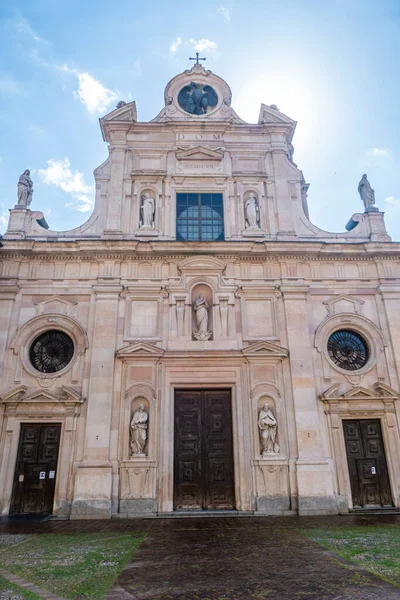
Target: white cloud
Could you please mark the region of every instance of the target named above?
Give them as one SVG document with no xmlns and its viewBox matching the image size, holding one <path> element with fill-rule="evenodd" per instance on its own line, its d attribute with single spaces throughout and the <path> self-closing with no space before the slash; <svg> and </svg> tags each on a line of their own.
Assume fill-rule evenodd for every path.
<svg viewBox="0 0 400 600">
<path fill-rule="evenodd" d="M 216 43 L 205 38 L 202 38 L 197 41 L 193 39 L 190 39 L 190 43 L 192 46 L 192 48 L 199 52 L 203 52 L 206 51 L 211 53 L 215 51 L 217 47 Z"/>
<path fill-rule="evenodd" d="M 229 9 L 228 9 L 223 6 L 219 6 L 221 7 L 217 9 L 217 13 L 222 15 L 227 21 L 230 21 L 230 14 Z"/>
<path fill-rule="evenodd" d="M 116 102 L 118 99 L 118 93 L 103 86 L 103 84 L 87 72 L 80 72 L 74 69 L 69 69 L 66 65 L 63 69 L 74 74 L 75 74 L 78 80 L 78 88 L 74 93 L 86 108 L 90 114 L 94 114 L 105 113 L 112 102 Z"/>
<path fill-rule="evenodd" d="M 78 171 L 73 171 L 69 160 L 66 156 L 64 160 L 48 159 L 46 169 L 39 169 L 39 173 L 45 184 L 55 185 L 72 196 L 72 200 L 66 203 L 66 206 L 74 209 L 80 212 L 87 212 L 93 209 L 94 203 L 94 186 L 90 186 L 85 183 L 83 174 Z"/>
<path fill-rule="evenodd" d="M 369 156 L 378 157 L 388 157 L 390 156 L 390 152 L 388 150 L 379 148 L 372 148 L 368 153 Z"/>
<path fill-rule="evenodd" d="M 392 195 L 385 198 L 385 202 L 395 206 L 400 206 L 400 197 L 396 197 Z"/>
<path fill-rule="evenodd" d="M 171 44 L 169 49 L 171 53 L 175 53 L 179 47 L 182 43 L 182 41 L 181 37 L 177 37 Z"/>
<path fill-rule="evenodd" d="M 29 23 L 25 18 L 21 17 L 19 17 L 16 24 L 17 31 L 20 33 L 27 34 L 33 38 L 34 40 L 38 42 L 49 43 L 47 40 L 37 35 L 33 30 Z"/>
</svg>

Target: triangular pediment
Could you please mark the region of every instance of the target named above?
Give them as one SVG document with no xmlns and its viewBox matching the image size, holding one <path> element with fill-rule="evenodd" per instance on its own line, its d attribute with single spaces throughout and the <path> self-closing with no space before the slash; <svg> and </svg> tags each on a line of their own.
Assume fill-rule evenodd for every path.
<svg viewBox="0 0 400 600">
<path fill-rule="evenodd" d="M 336 313 L 336 309 L 335 305 L 340 302 L 348 303 L 355 313 L 360 314 L 362 313 L 362 307 L 365 303 L 363 300 L 342 294 L 341 295 L 333 296 L 323 303 L 327 308 L 328 314 L 332 315 Z"/>
<path fill-rule="evenodd" d="M 258 124 L 271 123 L 282 123 L 290 125 L 294 127 L 296 125 L 296 121 L 295 121 L 283 113 L 274 105 L 269 106 L 264 104 L 261 104 L 260 112 L 259 117 Z"/>
<path fill-rule="evenodd" d="M 389 386 L 381 382 L 377 382 L 374 386 L 374 387 L 376 391 L 379 395 L 381 397 L 396 399 L 400 398 L 399 397 L 399 393 L 395 390 Z"/>
<path fill-rule="evenodd" d="M 256 356 L 284 358 L 288 356 L 288 349 L 280 346 L 272 342 L 266 341 L 262 341 L 246 346 L 241 352 L 246 356 Z"/>
<path fill-rule="evenodd" d="M 53 295 L 40 302 L 36 303 L 35 306 L 38 315 L 42 314 L 46 312 L 57 313 L 63 314 L 69 316 L 74 316 L 77 303 L 68 301 L 62 297 L 57 295 Z M 48 305 L 51 305 L 50 312 L 48 306 Z"/>
<path fill-rule="evenodd" d="M 342 397 L 348 399 L 353 398 L 376 398 L 376 393 L 361 386 L 358 386 L 343 394 Z"/>
<path fill-rule="evenodd" d="M 137 122 L 137 113 L 135 101 L 133 101 L 129 103 L 119 103 L 120 105 L 112 111 L 103 117 L 102 117 L 101 121 L 122 121 Z"/>
<path fill-rule="evenodd" d="M 118 358 L 125 358 L 142 356 L 153 357 L 160 357 L 164 355 L 164 351 L 158 347 L 148 343 L 139 341 L 120 349 L 115 353 Z"/>
<path fill-rule="evenodd" d="M 79 404 L 83 402 L 81 395 L 76 391 L 64 385 L 62 389 L 63 390 L 62 394 L 55 394 L 47 390 L 40 389 L 28 394 L 26 394 L 27 387 L 21 385 L 2 395 L 1 400 L 4 403 L 54 403 L 61 403 L 70 402 Z"/>
<path fill-rule="evenodd" d="M 343 393 L 339 393 L 340 384 L 336 383 L 324 392 L 321 396 L 321 400 L 332 400 L 336 401 L 347 400 L 378 400 L 385 399 L 392 400 L 400 398 L 398 392 L 382 382 L 378 382 L 374 384 L 374 391 L 361 386 L 355 387 L 348 391 Z"/>
<path fill-rule="evenodd" d="M 194 160 L 221 161 L 224 155 L 223 151 L 211 149 L 204 146 L 197 146 L 192 148 L 186 149 L 180 148 L 176 151 L 176 155 L 177 159 L 181 161 L 190 160 Z"/>
<path fill-rule="evenodd" d="M 21 401 L 21 400 L 25 394 L 28 387 L 24 385 L 20 385 L 13 388 L 1 396 L 1 401 L 5 403 L 6 402 L 17 402 Z"/>
</svg>

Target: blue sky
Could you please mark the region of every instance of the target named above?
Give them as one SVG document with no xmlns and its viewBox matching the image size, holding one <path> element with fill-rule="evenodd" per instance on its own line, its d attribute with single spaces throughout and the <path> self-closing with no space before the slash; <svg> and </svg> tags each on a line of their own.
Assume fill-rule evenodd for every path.
<svg viewBox="0 0 400 600">
<path fill-rule="evenodd" d="M 35 188 L 31 209 L 44 211 L 51 228 L 62 231 L 80 225 L 89 217 L 93 203 L 93 170 L 107 158 L 107 146 L 102 139 L 97 118 L 113 109 L 119 100 L 136 101 L 140 121 L 150 120 L 162 109 L 164 88 L 172 77 L 190 66 L 189 58 L 197 50 L 207 57 L 206 67 L 225 79 L 233 91 L 232 105 L 242 119 L 256 123 L 261 103 L 274 104 L 299 123 L 294 139 L 294 158 L 309 183 L 309 206 L 312 223 L 330 231 L 342 231 L 352 214 L 363 209 L 356 189 L 362 174 L 366 172 L 376 195 L 376 206 L 385 211 L 387 227 L 394 240 L 400 240 L 400 136 L 398 115 L 400 92 L 400 0 L 294 0 L 171 2 L 130 0 L 106 1 L 48 0 L 2 1 L 0 5 L 0 231 L 4 231 L 9 208 L 16 204 L 16 185 L 19 175 L 29 167 Z"/>
</svg>

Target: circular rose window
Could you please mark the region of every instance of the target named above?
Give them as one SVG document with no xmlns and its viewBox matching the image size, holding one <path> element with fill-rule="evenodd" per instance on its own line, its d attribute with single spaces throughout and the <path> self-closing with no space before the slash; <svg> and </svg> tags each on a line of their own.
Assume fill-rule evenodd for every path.
<svg viewBox="0 0 400 600">
<path fill-rule="evenodd" d="M 34 368 L 38 371 L 44 373 L 54 373 L 62 370 L 71 362 L 74 352 L 74 344 L 71 338 L 64 332 L 57 330 L 49 330 L 38 336 L 31 345 L 29 353 L 30 360 Z"/>
<path fill-rule="evenodd" d="M 331 334 L 329 338 L 327 348 L 330 359 L 340 368 L 351 371 L 358 370 L 366 365 L 370 355 L 368 346 L 364 338 L 354 331 L 348 330 L 338 330 Z"/>
<path fill-rule="evenodd" d="M 216 91 L 211 86 L 200 84 L 192 81 L 189 85 L 183 87 L 178 94 L 178 103 L 181 108 L 188 113 L 195 115 L 201 115 L 206 114 L 218 104 L 218 97 Z"/>
</svg>

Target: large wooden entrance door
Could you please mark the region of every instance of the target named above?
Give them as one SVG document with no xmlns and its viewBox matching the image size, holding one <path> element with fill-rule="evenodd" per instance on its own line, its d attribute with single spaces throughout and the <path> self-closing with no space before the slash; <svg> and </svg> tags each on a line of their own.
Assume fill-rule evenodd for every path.
<svg viewBox="0 0 400 600">
<path fill-rule="evenodd" d="M 175 394 L 174 474 L 174 509 L 189 510 L 235 509 L 233 459 L 231 390 L 177 390 Z"/>
<path fill-rule="evenodd" d="M 16 467 L 15 471 L 13 491 L 10 514 L 48 514 L 52 512 L 53 506 L 57 464 L 61 428 L 61 424 L 21 424 L 21 430 Z"/>
<path fill-rule="evenodd" d="M 393 505 L 380 424 L 379 420 L 366 419 L 360 420 L 343 421 L 344 433 L 354 507 L 375 506 L 389 506 Z"/>
</svg>

